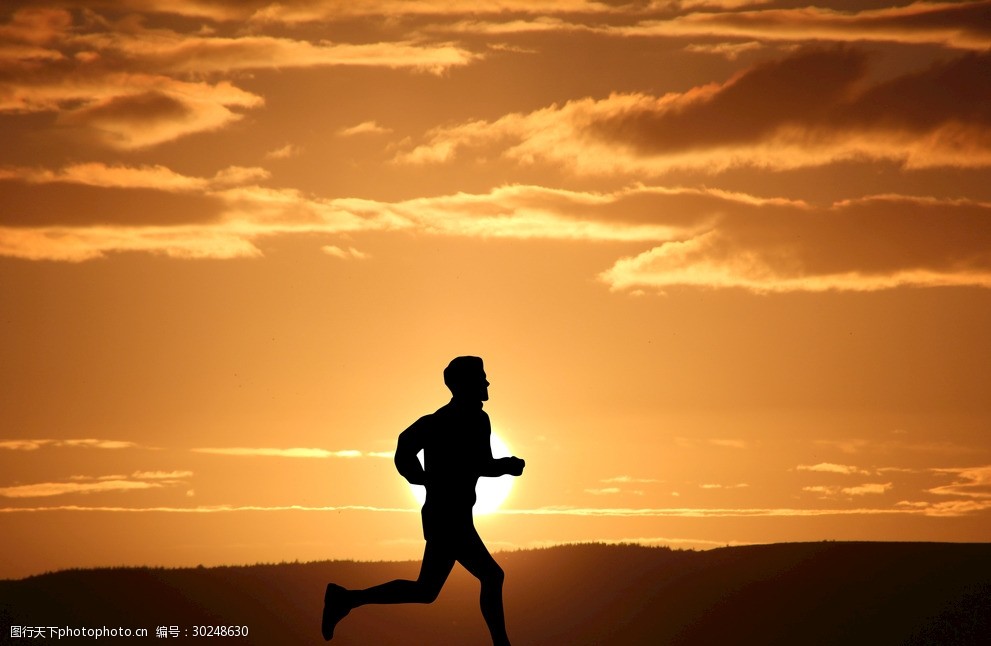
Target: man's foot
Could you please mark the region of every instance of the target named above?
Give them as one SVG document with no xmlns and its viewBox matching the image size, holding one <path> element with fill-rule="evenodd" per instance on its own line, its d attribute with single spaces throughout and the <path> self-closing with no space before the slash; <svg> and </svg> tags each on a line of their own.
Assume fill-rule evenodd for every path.
<svg viewBox="0 0 991 646">
<path fill-rule="evenodd" d="M 351 607 L 347 600 L 347 589 L 333 583 L 329 583 L 326 589 L 325 595 L 321 629 L 324 639 L 330 641 L 333 637 L 335 628 L 338 622 L 346 616 L 350 611 Z"/>
</svg>

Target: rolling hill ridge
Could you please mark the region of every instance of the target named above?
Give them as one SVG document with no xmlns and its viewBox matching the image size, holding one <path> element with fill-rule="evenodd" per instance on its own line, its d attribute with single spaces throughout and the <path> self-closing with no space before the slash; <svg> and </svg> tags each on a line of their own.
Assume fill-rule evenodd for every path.
<svg viewBox="0 0 991 646">
<path fill-rule="evenodd" d="M 496 554 L 506 573 L 505 600 L 508 626 L 515 645 L 764 644 L 986 644 L 991 632 L 991 544 L 822 542 L 730 547 L 698 552 L 628 545 L 583 544 Z M 159 625 L 187 630 L 200 625 L 241 625 L 249 627 L 248 638 L 210 638 L 229 644 L 318 644 L 323 587 L 331 580 L 351 588 L 365 587 L 394 578 L 416 578 L 417 562 L 325 562 L 181 569 L 125 568 L 62 571 L 0 583 L 0 643 L 25 644 L 31 640 L 11 638 L 10 626 L 124 626 L 149 628 L 150 638 L 112 639 L 106 643 L 149 643 Z M 359 608 L 339 624 L 334 645 L 487 644 L 487 634 L 477 606 L 478 585 L 458 566 L 435 604 Z"/>
</svg>

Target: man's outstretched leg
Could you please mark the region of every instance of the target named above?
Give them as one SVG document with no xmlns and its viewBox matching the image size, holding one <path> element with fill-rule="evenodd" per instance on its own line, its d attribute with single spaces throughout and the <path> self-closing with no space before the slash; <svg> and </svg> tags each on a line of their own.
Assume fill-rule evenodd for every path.
<svg viewBox="0 0 991 646">
<path fill-rule="evenodd" d="M 326 641 L 332 639 L 335 627 L 352 609 L 369 604 L 430 603 L 435 600 L 453 568 L 455 560 L 449 548 L 436 541 L 432 542 L 427 541 L 420 572 L 417 580 L 395 580 L 362 590 L 349 590 L 332 583 L 327 586 L 322 623 L 322 633 Z"/>
<path fill-rule="evenodd" d="M 481 612 L 490 632 L 494 646 L 510 646 L 505 623 L 503 603 L 503 590 L 504 572 L 488 551 L 477 533 L 462 545 L 458 553 L 457 560 L 474 576 L 480 581 L 481 588 L 480 597 Z"/>
</svg>

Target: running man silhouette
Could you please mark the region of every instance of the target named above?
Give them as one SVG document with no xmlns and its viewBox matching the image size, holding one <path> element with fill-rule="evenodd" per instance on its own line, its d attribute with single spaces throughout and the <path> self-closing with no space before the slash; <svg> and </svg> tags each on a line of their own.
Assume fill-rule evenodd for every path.
<svg viewBox="0 0 991 646">
<path fill-rule="evenodd" d="M 332 639 L 336 625 L 353 609 L 368 604 L 430 603 L 435 600 L 456 562 L 461 563 L 481 584 L 480 602 L 482 614 L 491 634 L 494 646 L 510 646 L 505 625 L 502 595 L 504 573 L 482 542 L 473 524 L 472 508 L 476 500 L 475 487 L 479 477 L 521 476 L 525 461 L 517 457 L 493 458 L 490 444 L 491 424 L 481 405 L 488 400 L 488 383 L 481 357 L 462 356 L 453 359 L 444 371 L 444 380 L 452 395 L 451 401 L 432 414 L 422 417 L 400 434 L 395 459 L 397 469 L 410 483 L 426 487 L 426 499 L 421 511 L 425 548 L 419 576 L 416 580 L 395 580 L 363 590 L 349 590 L 333 583 L 327 584 L 322 621 L 322 633 L 326 640 Z M 423 466 L 416 455 L 423 450 Z"/>
</svg>

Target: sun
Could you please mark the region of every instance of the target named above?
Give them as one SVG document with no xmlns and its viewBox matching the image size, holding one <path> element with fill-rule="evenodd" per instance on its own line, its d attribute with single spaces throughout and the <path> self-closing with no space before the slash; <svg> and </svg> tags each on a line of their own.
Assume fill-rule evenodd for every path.
<svg viewBox="0 0 991 646">
<path fill-rule="evenodd" d="M 507 498 L 512 488 L 514 480 L 513 476 L 506 475 L 495 478 L 491 477 L 481 477 L 476 486 L 476 502 L 473 508 L 474 515 L 483 515 L 496 511 Z M 509 448 L 493 430 L 490 441 L 493 457 L 498 458 L 511 456 L 512 454 Z M 426 495 L 425 487 L 411 484 L 410 489 L 414 497 L 421 506 L 424 502 Z M 422 450 L 416 455 L 423 465 L 423 453 Z"/>
</svg>

